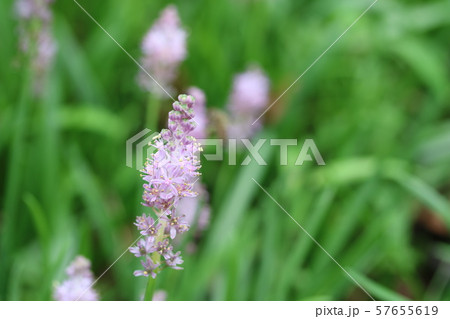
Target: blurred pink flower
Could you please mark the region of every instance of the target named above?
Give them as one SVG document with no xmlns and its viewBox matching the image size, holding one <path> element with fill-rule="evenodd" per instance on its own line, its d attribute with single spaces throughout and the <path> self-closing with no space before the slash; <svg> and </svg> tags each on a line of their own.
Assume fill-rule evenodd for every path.
<svg viewBox="0 0 450 319">
<path fill-rule="evenodd" d="M 156 290 L 153 295 L 152 301 L 166 301 L 167 299 L 167 292 L 163 290 Z"/>
<path fill-rule="evenodd" d="M 231 94 L 228 106 L 228 110 L 230 114 L 230 121 L 228 129 L 228 138 L 249 138 L 254 135 L 256 131 L 261 127 L 258 122 L 252 125 L 253 122 L 259 114 L 268 105 L 269 97 L 270 82 L 267 76 L 260 68 L 253 67 L 245 72 L 235 76 Z"/>
<path fill-rule="evenodd" d="M 23 19 L 27 19 L 38 18 L 44 21 L 50 21 L 52 17 L 51 11 L 49 9 L 49 4 L 53 2 L 53 0 L 16 0 L 15 7 L 16 5 L 16 12 L 19 18 Z"/>
<path fill-rule="evenodd" d="M 64 281 L 59 285 L 56 286 L 54 290 L 53 296 L 56 301 L 74 301 L 78 300 L 83 301 L 98 301 L 98 294 L 91 286 L 94 281 L 93 274 L 90 269 L 91 265 L 89 260 L 82 256 L 77 256 L 74 261 L 70 264 L 66 270 L 66 274 L 68 275 L 68 279 Z"/>
<path fill-rule="evenodd" d="M 208 192 L 200 182 L 197 182 L 194 186 L 194 190 L 199 195 L 196 197 L 188 197 L 181 199 L 178 205 L 177 210 L 178 214 L 184 214 L 187 222 L 192 225 L 196 225 L 196 230 L 200 232 L 204 231 L 208 227 L 209 223 L 210 215 L 210 208 L 208 204 L 209 199 Z"/>
<path fill-rule="evenodd" d="M 179 65 L 186 57 L 187 53 L 186 46 L 186 41 L 187 35 L 186 31 L 182 28 L 176 7 L 174 5 L 170 5 L 162 11 L 160 16 L 145 36 L 142 43 L 142 48 L 143 56 L 141 60 L 144 68 L 158 81 L 161 86 L 170 88 L 170 87 L 176 76 Z M 146 89 L 154 93 L 162 96 L 164 92 L 146 73 L 140 71 L 139 80 L 140 84 Z"/>
<path fill-rule="evenodd" d="M 245 114 L 258 112 L 263 110 L 268 104 L 270 83 L 268 78 L 260 68 L 254 67 L 245 72 L 235 76 L 230 100 L 229 109 L 232 114 Z"/>
<path fill-rule="evenodd" d="M 32 70 L 34 71 L 35 80 L 33 84 L 36 93 L 40 93 L 42 86 L 42 79 L 46 72 L 50 66 L 56 51 L 56 44 L 51 34 L 52 13 L 50 9 L 51 0 L 17 0 L 15 4 L 16 14 L 19 20 L 19 39 L 20 49 L 30 57 Z"/>
<path fill-rule="evenodd" d="M 206 102 L 206 98 L 204 92 L 200 89 L 196 87 L 192 87 L 188 89 L 188 94 L 192 95 L 195 99 L 194 112 L 195 110 L 195 121 L 197 125 L 195 129 L 191 133 L 195 138 L 199 139 L 203 139 L 207 137 L 208 119 L 207 115 Z"/>
</svg>

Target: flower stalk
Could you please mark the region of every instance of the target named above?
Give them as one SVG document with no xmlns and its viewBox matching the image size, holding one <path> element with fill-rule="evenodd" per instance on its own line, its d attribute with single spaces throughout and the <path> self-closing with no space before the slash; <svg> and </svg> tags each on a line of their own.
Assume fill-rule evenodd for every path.
<svg viewBox="0 0 450 319">
<path fill-rule="evenodd" d="M 149 276 L 146 288 L 144 299 L 146 301 L 151 301 L 153 298 L 154 293 L 156 284 L 156 278 L 151 278 L 153 277 Z M 158 231 L 156 238 L 155 236 L 155 241 L 158 242 L 162 242 L 167 235 L 164 234 L 164 230 L 166 226 L 166 223 L 163 219 L 161 222 L 161 226 Z M 154 264 L 160 264 L 161 262 L 161 255 L 157 252 L 155 252 L 151 254 L 151 258 Z M 159 219 L 161 217 L 161 213 L 157 214 Z M 162 270 L 160 268 L 158 272 Z"/>
<path fill-rule="evenodd" d="M 147 283 L 144 297 L 144 301 L 152 301 L 155 289 L 156 283 L 156 279 L 149 277 Z"/>
<path fill-rule="evenodd" d="M 167 267 L 178 270 L 182 269 L 179 265 L 183 263 L 180 250 L 174 254 L 172 243 L 176 236 L 189 230 L 189 225 L 184 216 L 177 211 L 177 206 L 181 199 L 188 197 L 196 197 L 198 193 L 194 192 L 194 185 L 198 178 L 200 166 L 197 153 L 202 150 L 200 145 L 190 133 L 196 128 L 193 108 L 195 100 L 192 96 L 183 94 L 178 97 L 178 101 L 173 103 L 173 110 L 169 112 L 168 129 L 162 130 L 160 134 L 156 136 L 151 144 L 156 150 L 147 161 L 144 168 L 141 172 L 144 182 L 143 205 L 153 208 L 157 218 L 155 221 L 150 215 L 144 214 L 136 218 L 135 224 L 142 235 L 136 246 L 130 247 L 129 251 L 137 257 L 145 257 L 141 262 L 144 269 L 135 271 L 133 275 L 149 277 L 144 300 L 151 300 L 155 284 L 155 278 L 162 269 Z"/>
</svg>

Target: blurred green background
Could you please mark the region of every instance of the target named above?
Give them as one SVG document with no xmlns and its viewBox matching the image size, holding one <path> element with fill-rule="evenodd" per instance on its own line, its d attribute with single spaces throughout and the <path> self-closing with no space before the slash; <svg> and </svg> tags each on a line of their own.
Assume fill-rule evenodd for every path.
<svg viewBox="0 0 450 319">
<path fill-rule="evenodd" d="M 204 163 L 202 179 L 211 196 L 211 224 L 200 240 L 195 254 L 184 251 L 184 271 L 165 270 L 157 279 L 157 288 L 167 290 L 168 300 L 369 300 L 365 293 L 251 180 L 255 179 L 377 300 L 448 300 L 450 296 L 450 163 L 449 43 L 450 35 L 450 0 L 380 1 L 266 114 L 264 128 L 260 135 L 269 138 L 313 138 L 327 165 L 293 165 L 299 149 L 291 148 L 289 165 L 281 167 L 275 147 L 263 149 L 269 165 L 230 166 L 222 162 Z M 141 212 L 142 181 L 137 170 L 125 166 L 125 140 L 143 129 L 147 96 L 136 83 L 138 67 L 72 0 L 54 2 L 53 33 L 59 48 L 40 97 L 35 97 L 30 86 L 29 72 L 19 51 L 17 25 L 11 0 L 0 1 L 0 300 L 49 300 L 54 283 L 63 279 L 66 265 L 79 253 L 91 259 L 97 277 L 139 236 L 132 222 Z M 184 26 L 188 31 L 188 59 L 182 64 L 176 87 L 179 93 L 194 84 L 205 91 L 209 107 L 224 108 L 234 75 L 257 62 L 270 76 L 273 101 L 372 3 L 359 0 L 278 1 L 194 0 L 176 2 Z M 79 1 L 134 58 L 140 58 L 140 41 L 168 1 L 121 0 Z M 139 260 L 127 252 L 95 285 L 103 300 L 140 300 L 146 280 L 131 275 Z"/>
</svg>

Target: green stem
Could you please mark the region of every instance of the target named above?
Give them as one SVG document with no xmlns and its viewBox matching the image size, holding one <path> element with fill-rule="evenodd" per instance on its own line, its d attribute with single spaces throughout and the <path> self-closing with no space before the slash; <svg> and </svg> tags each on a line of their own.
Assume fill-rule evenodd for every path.
<svg viewBox="0 0 450 319">
<path fill-rule="evenodd" d="M 155 286 L 156 279 L 154 279 L 150 276 L 149 275 L 144 298 L 144 301 L 151 301 L 153 297 Z M 158 231 L 158 233 L 155 239 L 155 242 L 159 242 L 163 240 L 164 240 L 165 236 L 164 232 L 166 225 L 166 221 L 160 219 L 160 215 L 158 215 L 159 219 L 161 226 Z M 152 260 L 155 264 L 159 264 L 161 260 L 161 256 L 158 252 L 154 252 L 151 256 Z"/>
<path fill-rule="evenodd" d="M 154 132 L 158 131 L 158 125 L 159 113 L 161 105 L 161 100 L 154 94 L 150 94 L 148 98 L 147 108 L 146 113 L 146 128 L 150 129 Z"/>
<path fill-rule="evenodd" d="M 155 288 L 156 279 L 154 279 L 150 276 L 149 275 L 144 298 L 144 301 L 152 301 L 153 296 Z"/>
</svg>

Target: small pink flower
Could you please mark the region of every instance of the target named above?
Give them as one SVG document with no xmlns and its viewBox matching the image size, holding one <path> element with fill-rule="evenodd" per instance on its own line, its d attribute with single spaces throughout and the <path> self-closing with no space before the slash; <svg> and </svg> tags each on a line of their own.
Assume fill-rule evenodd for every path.
<svg viewBox="0 0 450 319">
<path fill-rule="evenodd" d="M 144 270 L 137 270 L 134 272 L 134 276 L 143 276 L 148 277 L 149 275 L 153 278 L 156 278 L 156 274 L 155 270 L 159 267 L 159 264 L 155 264 L 149 256 L 146 256 L 146 257 L 145 261 L 141 261 L 141 263 L 144 268 Z"/>
<path fill-rule="evenodd" d="M 132 253 L 137 257 L 141 257 L 151 253 L 155 239 L 154 237 L 150 236 L 149 236 L 139 240 L 136 246 L 130 247 L 129 250 Z"/>
<path fill-rule="evenodd" d="M 166 264 L 170 267 L 174 269 L 180 270 L 184 268 L 178 266 L 178 265 L 183 263 L 183 261 L 180 255 L 182 253 L 179 251 L 175 254 L 171 251 L 163 255 L 165 259 Z"/>
<path fill-rule="evenodd" d="M 161 219 L 166 220 L 167 224 L 165 231 L 168 235 L 169 234 L 171 239 L 175 238 L 177 233 L 182 233 L 188 231 L 190 227 L 185 218 L 185 216 L 179 216 L 181 217 L 169 215 L 166 214 L 161 217 Z"/>
</svg>

